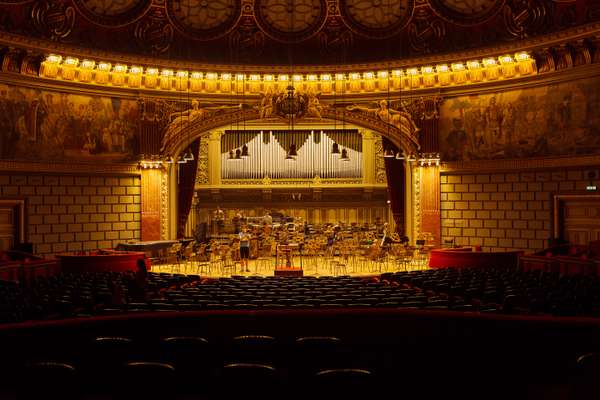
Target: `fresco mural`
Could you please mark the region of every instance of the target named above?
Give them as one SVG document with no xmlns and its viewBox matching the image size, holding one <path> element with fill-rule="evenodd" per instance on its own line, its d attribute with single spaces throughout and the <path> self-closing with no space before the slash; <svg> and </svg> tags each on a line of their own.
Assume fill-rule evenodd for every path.
<svg viewBox="0 0 600 400">
<path fill-rule="evenodd" d="M 463 161 L 483 159 L 526 158 L 600 153 L 600 78 L 595 78 L 535 88 L 461 97 L 446 100 L 441 106 L 440 119 L 440 145 L 442 152 L 442 159 L 446 161 Z"/>
<path fill-rule="evenodd" d="M 138 151 L 138 106 L 136 101 L 114 98 L 77 95 L 59 92 L 39 90 L 7 85 L 0 85 L 0 159 L 51 161 L 67 160 L 99 162 L 118 162 L 131 160 Z"/>
</svg>

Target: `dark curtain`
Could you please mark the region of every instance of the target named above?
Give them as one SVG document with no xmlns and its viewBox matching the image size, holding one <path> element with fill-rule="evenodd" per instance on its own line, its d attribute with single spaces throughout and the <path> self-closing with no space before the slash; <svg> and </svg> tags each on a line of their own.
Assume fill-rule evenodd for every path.
<svg viewBox="0 0 600 400">
<path fill-rule="evenodd" d="M 178 207 L 177 238 L 184 238 L 185 227 L 192 204 L 194 192 L 197 168 L 200 143 L 200 139 L 196 139 L 185 151 L 184 154 L 190 150 L 194 157 L 194 161 L 189 161 L 183 164 L 177 164 L 179 168 L 178 195 Z"/>
<path fill-rule="evenodd" d="M 406 181 L 404 160 L 399 160 L 395 158 L 384 158 L 387 178 L 388 197 L 390 201 L 390 206 L 396 227 L 396 231 L 401 237 L 404 236 L 405 216 L 405 185 Z M 397 152 L 397 148 L 386 140 L 384 143 L 384 148 L 390 148 Z"/>
</svg>

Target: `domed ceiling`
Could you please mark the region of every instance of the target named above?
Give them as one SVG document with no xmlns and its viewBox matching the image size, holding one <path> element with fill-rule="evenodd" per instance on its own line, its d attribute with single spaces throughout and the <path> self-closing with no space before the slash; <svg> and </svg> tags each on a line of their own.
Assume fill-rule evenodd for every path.
<svg viewBox="0 0 600 400">
<path fill-rule="evenodd" d="M 209 63 L 287 64 L 325 64 L 370 62 L 460 51 L 514 41 L 600 20 L 600 5 L 595 0 L 151 0 L 0 0 L 0 29 L 6 32 L 100 50 Z"/>
</svg>

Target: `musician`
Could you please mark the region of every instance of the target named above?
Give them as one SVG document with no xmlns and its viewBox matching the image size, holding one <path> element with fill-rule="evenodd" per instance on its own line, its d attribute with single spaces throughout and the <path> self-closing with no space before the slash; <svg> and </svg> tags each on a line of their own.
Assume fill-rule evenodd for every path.
<svg viewBox="0 0 600 400">
<path fill-rule="evenodd" d="M 213 218 L 216 224 L 217 232 L 217 234 L 221 234 L 223 229 L 224 222 L 225 216 L 223 210 L 220 209 L 220 206 L 217 206 L 217 209 L 215 210 L 213 214 Z"/>
<path fill-rule="evenodd" d="M 250 233 L 248 232 L 248 228 L 245 226 L 239 234 L 240 252 L 240 260 L 243 271 L 245 266 L 245 272 L 250 272 L 248 265 L 248 261 L 250 254 L 250 242 L 252 237 Z"/>
</svg>

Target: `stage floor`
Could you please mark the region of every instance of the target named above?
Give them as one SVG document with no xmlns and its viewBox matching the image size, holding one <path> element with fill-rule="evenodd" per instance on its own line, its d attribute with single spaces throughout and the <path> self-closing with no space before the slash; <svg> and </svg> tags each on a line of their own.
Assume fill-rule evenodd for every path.
<svg viewBox="0 0 600 400">
<path fill-rule="evenodd" d="M 428 258 L 401 260 L 390 257 L 386 260 L 376 261 L 361 259 L 351 259 L 346 261 L 338 257 L 329 258 L 317 257 L 304 257 L 302 267 L 304 276 L 337 276 L 341 275 L 360 276 L 370 276 L 388 272 L 411 271 L 428 269 Z M 177 264 L 152 264 L 151 272 L 179 273 L 189 275 L 199 275 L 213 278 L 224 277 L 229 277 L 233 275 L 250 276 L 274 276 L 275 266 L 275 257 L 249 260 L 247 270 L 243 269 L 239 261 L 235 261 L 224 265 L 222 262 L 212 262 L 182 261 Z M 300 262 L 294 262 L 293 267 L 300 267 Z"/>
</svg>

